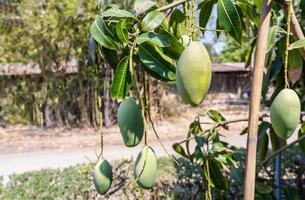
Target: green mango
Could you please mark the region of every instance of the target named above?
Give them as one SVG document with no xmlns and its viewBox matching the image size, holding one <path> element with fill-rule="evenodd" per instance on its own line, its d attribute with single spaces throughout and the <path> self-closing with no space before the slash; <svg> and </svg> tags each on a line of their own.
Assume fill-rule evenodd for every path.
<svg viewBox="0 0 305 200">
<path fill-rule="evenodd" d="M 180 96 L 184 102 L 193 106 L 198 106 L 202 101 L 206 95 L 210 86 L 212 76 L 212 72 L 211 61 L 208 53 L 205 47 L 199 42 L 195 41 L 196 42 L 192 42 L 185 48 L 180 57 L 176 69 L 176 83 L 178 92 Z"/>
<path fill-rule="evenodd" d="M 281 91 L 275 98 L 271 106 L 271 111 L 270 115 L 271 121 L 272 126 L 275 132 L 280 138 L 285 139 L 289 138 L 293 133 L 299 121 L 300 117 L 300 101 L 298 96 L 293 90 L 289 89 L 286 88 Z"/>
<path fill-rule="evenodd" d="M 157 173 L 157 158 L 154 151 L 151 147 L 147 146 L 144 146 L 142 150 L 137 157 L 135 165 L 134 173 L 136 181 L 137 184 L 141 187 L 145 189 L 148 189 L 153 187 Z"/>
<path fill-rule="evenodd" d="M 111 166 L 107 160 L 101 159 L 96 165 L 94 169 L 93 176 L 93 180 L 95 188 L 98 192 L 98 193 L 102 195 L 106 193 L 109 189 L 111 185 L 113 177 L 112 171 L 112 167 Z"/>
<path fill-rule="evenodd" d="M 144 125 L 143 120 L 140 109 L 139 108 L 134 99 L 130 97 L 126 97 L 121 103 L 118 109 L 117 118 L 119 128 L 125 144 L 128 147 L 133 147 L 139 144 L 143 136 L 144 130 Z"/>
</svg>

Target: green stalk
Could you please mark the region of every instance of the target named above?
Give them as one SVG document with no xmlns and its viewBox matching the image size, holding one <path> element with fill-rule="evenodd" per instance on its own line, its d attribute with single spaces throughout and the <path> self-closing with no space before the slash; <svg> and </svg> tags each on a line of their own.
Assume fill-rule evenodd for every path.
<svg viewBox="0 0 305 200">
<path fill-rule="evenodd" d="M 161 11 L 159 12 L 163 11 L 173 8 L 177 6 L 186 2 L 190 1 L 191 0 L 177 0 L 179 1 L 174 1 L 174 2 L 164 6 L 157 9 L 157 11 Z"/>
<path fill-rule="evenodd" d="M 285 52 L 284 69 L 285 86 L 285 88 L 289 88 L 288 73 L 288 56 L 289 52 L 288 51 L 289 41 L 291 26 L 291 14 L 292 4 L 292 0 L 289 0 L 288 10 L 287 17 L 287 30 L 286 39 Z"/>
</svg>

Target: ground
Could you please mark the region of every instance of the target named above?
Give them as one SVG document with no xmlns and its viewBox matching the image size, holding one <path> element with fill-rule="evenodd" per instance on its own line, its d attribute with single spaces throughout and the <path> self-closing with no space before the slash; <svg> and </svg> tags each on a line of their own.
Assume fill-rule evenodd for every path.
<svg viewBox="0 0 305 200">
<path fill-rule="evenodd" d="M 0 128 L 0 154 L 27 152 L 50 150 L 63 150 L 89 148 L 98 148 L 100 144 L 100 135 L 99 131 L 92 128 L 73 128 L 69 129 L 65 128 L 49 128 L 47 129 L 33 126 L 16 125 L 12 126 L 8 126 L 5 128 Z M 203 106 L 200 108 L 182 108 L 179 112 L 179 117 L 173 116 L 159 120 L 155 122 L 156 129 L 162 141 L 166 142 L 185 138 L 188 130 L 189 125 L 197 114 L 206 112 L 208 109 Z M 216 109 L 222 112 L 227 120 L 247 118 L 247 106 L 238 106 L 218 105 L 213 107 L 209 107 L 209 109 Z M 111 126 L 113 127 L 103 129 L 105 146 L 110 146 L 123 145 L 123 142 L 117 126 Z M 229 131 L 225 131 L 223 135 L 229 140 L 239 136 L 239 133 L 248 125 L 244 122 L 242 123 L 232 124 Z M 149 139 L 152 143 L 157 142 L 155 135 L 150 126 L 149 128 Z M 202 121 L 209 121 L 208 117 L 202 117 Z M 238 146 L 244 146 L 240 143 L 237 143 Z"/>
</svg>

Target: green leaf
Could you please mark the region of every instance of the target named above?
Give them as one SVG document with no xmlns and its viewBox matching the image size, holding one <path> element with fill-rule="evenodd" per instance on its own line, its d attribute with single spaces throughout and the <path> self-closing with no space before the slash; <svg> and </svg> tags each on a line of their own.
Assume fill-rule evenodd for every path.
<svg viewBox="0 0 305 200">
<path fill-rule="evenodd" d="M 181 38 L 181 36 L 187 33 L 186 18 L 186 16 L 180 10 L 176 8 L 172 13 L 169 20 L 169 24 L 170 30 L 176 37 Z"/>
<path fill-rule="evenodd" d="M 257 145 L 258 157 L 260 160 L 264 160 L 267 154 L 268 150 L 268 145 L 269 141 L 267 132 L 270 128 L 271 126 L 272 125 L 268 122 L 263 121 L 259 126 L 258 131 L 258 140 Z"/>
<path fill-rule="evenodd" d="M 174 143 L 172 146 L 172 147 L 176 153 L 181 154 L 179 155 L 183 155 L 182 156 L 187 158 L 188 157 L 185 152 L 184 148 L 179 144 L 178 143 Z"/>
<path fill-rule="evenodd" d="M 133 14 L 130 12 L 125 10 L 115 9 L 111 8 L 113 9 L 109 9 L 103 12 L 102 13 L 102 17 L 110 17 L 125 18 L 131 18 L 135 17 L 134 14 Z"/>
<path fill-rule="evenodd" d="M 146 15 L 142 21 L 142 29 L 145 31 L 150 31 L 156 28 L 162 23 L 166 16 L 161 12 L 156 10 L 151 12 L 150 12 Z"/>
<path fill-rule="evenodd" d="M 169 39 L 168 41 L 167 37 L 159 33 L 151 32 L 147 32 L 142 34 L 136 39 L 136 43 L 139 44 L 141 44 L 145 42 L 150 42 L 152 44 L 162 47 L 166 47 L 170 46 Z"/>
<path fill-rule="evenodd" d="M 299 68 L 303 66 L 303 59 L 301 55 L 299 50 L 297 49 L 293 49 L 289 51 L 288 58 L 288 69 L 294 69 Z M 284 64 L 284 60 L 283 60 L 285 56 L 284 57 L 285 51 L 285 41 L 283 38 L 279 43 L 279 51 L 283 62 Z"/>
<path fill-rule="evenodd" d="M 105 59 L 110 65 L 113 69 L 117 69 L 116 68 L 118 65 L 120 60 L 119 60 L 118 56 L 117 51 L 111 50 L 112 49 L 103 48 L 102 49 L 104 56 Z"/>
<path fill-rule="evenodd" d="M 242 29 L 241 20 L 238 12 L 235 6 L 231 0 L 219 0 L 217 6 L 217 14 L 218 16 L 217 21 L 218 21 L 221 28 L 227 30 L 232 37 L 239 43 L 241 43 L 242 35 Z"/>
<path fill-rule="evenodd" d="M 167 31 L 163 30 L 160 31 L 161 34 L 166 36 L 169 41 L 170 45 L 171 46 L 163 48 L 164 53 L 169 56 L 173 59 L 178 60 L 181 54 L 184 49 L 184 47 L 182 43 L 173 35 Z"/>
<path fill-rule="evenodd" d="M 221 169 L 221 165 L 215 160 L 213 159 L 209 159 L 209 167 L 210 177 L 213 184 L 215 188 L 222 191 L 222 190 L 226 190 L 228 187 L 228 183 L 226 179 L 222 173 Z"/>
<path fill-rule="evenodd" d="M 288 49 L 290 50 L 294 49 L 303 48 L 305 47 L 305 39 L 301 39 L 303 40 L 298 40 L 289 45 Z"/>
<path fill-rule="evenodd" d="M 274 46 L 276 42 L 276 35 L 279 27 L 276 25 L 274 26 L 273 26 L 269 29 L 267 41 L 267 48 L 266 52 L 269 52 Z"/>
<path fill-rule="evenodd" d="M 189 129 L 190 133 L 194 135 L 197 135 L 202 133 L 203 131 L 199 122 L 197 121 L 195 121 L 191 123 Z"/>
<path fill-rule="evenodd" d="M 123 42 L 128 42 L 128 32 L 126 26 L 126 19 L 122 19 L 117 23 L 116 28 L 116 33 L 119 39 Z"/>
<path fill-rule="evenodd" d="M 214 152 L 218 153 L 223 151 L 227 149 L 226 148 L 221 142 L 216 142 L 212 144 L 212 146 L 211 150 Z"/>
<path fill-rule="evenodd" d="M 199 21 L 199 23 L 200 27 L 205 28 L 210 18 L 212 12 L 213 6 L 215 2 L 214 0 L 206 0 L 202 2 L 198 5 L 198 8 L 200 8 Z M 204 31 L 202 28 L 202 33 L 204 33 Z"/>
<path fill-rule="evenodd" d="M 272 147 L 272 151 L 274 152 L 280 148 L 286 145 L 286 140 L 279 138 L 274 131 L 274 130 L 271 126 L 270 130 L 269 135 L 270 133 L 270 138 Z"/>
<path fill-rule="evenodd" d="M 244 128 L 242 132 L 241 131 L 240 135 L 244 135 L 249 133 L 249 130 L 247 126 L 246 128 Z"/>
<path fill-rule="evenodd" d="M 235 182 L 239 184 L 243 184 L 244 177 L 242 172 L 240 168 L 232 166 L 230 169 L 230 177 L 232 177 L 232 178 Z"/>
<path fill-rule="evenodd" d="M 127 79 L 129 72 L 128 74 L 129 64 L 129 56 L 123 58 L 116 69 L 115 74 L 113 81 L 111 85 L 111 97 L 119 100 L 124 99 L 128 92 L 128 77 Z"/>
<path fill-rule="evenodd" d="M 202 136 L 196 136 L 195 134 L 195 140 L 197 144 L 201 147 L 203 147 L 205 143 L 205 138 Z"/>
<path fill-rule="evenodd" d="M 172 66 L 169 67 L 168 65 L 172 65 L 171 64 L 165 61 L 159 54 L 155 49 L 154 47 L 148 44 L 144 43 L 139 46 L 139 54 L 138 54 L 141 61 L 144 65 L 144 69 L 154 77 L 161 80 L 166 81 L 175 81 L 175 73 L 170 70 Z"/>
<path fill-rule="evenodd" d="M 225 121 L 225 119 L 218 111 L 214 110 L 209 110 L 207 113 L 208 117 L 214 121 L 214 122 L 218 122 Z"/>
<path fill-rule="evenodd" d="M 141 14 L 145 12 L 151 8 L 155 5 L 156 5 L 156 2 L 148 0 L 136 0 L 134 4 L 134 8 L 137 14 L 137 15 Z"/>
<path fill-rule="evenodd" d="M 118 50 L 114 37 L 107 27 L 102 17 L 100 16 L 98 16 L 95 20 L 91 26 L 90 31 L 91 34 L 96 41 L 101 45 L 109 49 L 116 50 Z"/>
</svg>

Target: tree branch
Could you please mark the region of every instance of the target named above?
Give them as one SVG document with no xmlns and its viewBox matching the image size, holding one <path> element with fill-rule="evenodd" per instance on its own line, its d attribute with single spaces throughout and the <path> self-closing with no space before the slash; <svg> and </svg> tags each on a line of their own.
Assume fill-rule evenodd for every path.
<svg viewBox="0 0 305 200">
<path fill-rule="evenodd" d="M 174 1 L 174 2 L 164 6 L 157 9 L 155 10 L 162 12 L 160 11 L 164 11 L 175 7 L 186 2 L 191 1 L 189 0 L 177 0 L 179 1 Z"/>
</svg>

